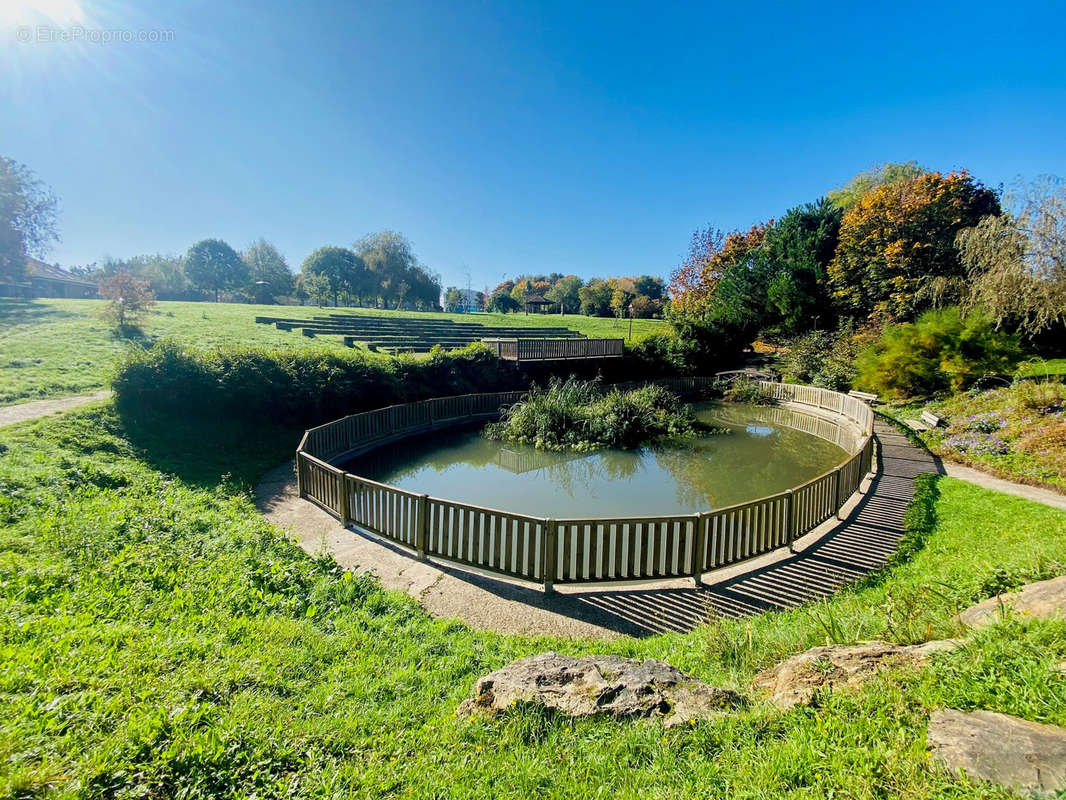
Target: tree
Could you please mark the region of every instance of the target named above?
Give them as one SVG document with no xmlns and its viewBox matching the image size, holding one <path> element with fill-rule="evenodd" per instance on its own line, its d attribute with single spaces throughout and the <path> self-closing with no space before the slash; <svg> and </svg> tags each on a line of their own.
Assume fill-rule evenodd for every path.
<svg viewBox="0 0 1066 800">
<path fill-rule="evenodd" d="M 859 173 L 849 180 L 843 187 L 829 192 L 827 198 L 832 204 L 842 211 L 846 211 L 860 201 L 864 196 L 877 187 L 911 180 L 930 172 L 915 161 L 902 163 L 893 163 L 889 162 L 875 166 L 868 170 Z"/>
<path fill-rule="evenodd" d="M 633 279 L 625 277 L 621 278 L 614 278 L 608 279 L 608 285 L 611 290 L 610 308 L 614 316 L 621 317 L 626 313 L 632 300 L 637 294 Z"/>
<path fill-rule="evenodd" d="M 26 278 L 28 256 L 44 257 L 52 241 L 57 241 L 56 222 L 57 201 L 54 195 L 28 167 L 12 159 L 0 157 L 0 281 L 20 282 Z"/>
<path fill-rule="evenodd" d="M 1021 186 L 1007 198 L 1013 212 L 983 218 L 976 226 L 960 231 L 957 242 L 963 264 L 967 267 L 969 290 L 964 298 L 967 309 L 983 308 L 998 327 L 1006 325 L 1019 330 L 1029 336 L 1034 336 L 1055 325 L 1066 322 L 1066 182 L 1046 176 L 1029 186 Z"/>
<path fill-rule="evenodd" d="M 329 286 L 328 294 L 332 297 L 334 305 L 338 305 L 340 292 L 349 292 L 361 281 L 362 260 L 349 249 L 336 246 L 324 246 L 318 248 L 306 257 L 301 267 L 301 272 L 307 276 L 321 276 Z"/>
<path fill-rule="evenodd" d="M 241 256 L 248 269 L 257 302 L 272 302 L 278 296 L 290 295 L 293 290 L 294 276 L 285 259 L 274 245 L 261 238 L 248 247 Z"/>
<path fill-rule="evenodd" d="M 649 300 L 661 300 L 665 292 L 665 287 L 663 279 L 657 276 L 641 275 L 632 279 L 637 296 L 646 296 Z"/>
<path fill-rule="evenodd" d="M 648 319 L 657 316 L 662 310 L 662 305 L 661 301 L 652 299 L 645 295 L 641 294 L 636 296 L 631 302 L 629 307 L 631 315 L 636 318 Z"/>
<path fill-rule="evenodd" d="M 325 274 L 314 272 L 302 272 L 297 280 L 298 286 L 297 290 L 299 294 L 306 295 L 315 305 L 324 306 L 329 300 L 332 293 L 332 289 L 329 279 Z"/>
<path fill-rule="evenodd" d="M 715 296 L 720 282 L 730 268 L 734 268 L 734 279 L 742 277 L 735 269 L 738 264 L 747 264 L 751 252 L 761 244 L 766 228 L 774 224 L 772 220 L 764 225 L 755 225 L 746 232 L 734 231 L 727 235 L 718 229 L 711 227 L 696 231 L 693 235 L 688 256 L 671 276 L 670 290 L 673 308 L 676 314 L 702 317 L 710 313 L 716 304 Z"/>
<path fill-rule="evenodd" d="M 520 309 L 524 303 L 526 295 L 532 293 L 533 289 L 533 282 L 529 278 L 517 281 L 511 291 L 511 296 L 516 302 Z"/>
<path fill-rule="evenodd" d="M 132 273 L 122 270 L 99 281 L 99 297 L 110 301 L 108 311 L 120 331 L 136 321 L 137 317 L 155 303 L 155 298 L 149 287 L 148 282 L 137 278 Z"/>
<path fill-rule="evenodd" d="M 420 278 L 412 276 L 421 268 L 415 255 L 410 241 L 400 233 L 388 230 L 365 236 L 353 245 L 355 252 L 365 265 L 373 279 L 372 284 L 374 293 L 386 307 L 389 302 L 395 302 L 398 309 L 400 303 L 401 285 L 406 283 L 408 291 Z M 440 293 L 440 286 L 438 278 L 436 282 L 438 300 Z"/>
<path fill-rule="evenodd" d="M 580 307 L 581 313 L 590 316 L 610 316 L 610 307 L 613 291 L 610 285 L 605 280 L 598 278 L 593 278 L 579 289 Z"/>
<path fill-rule="evenodd" d="M 840 238 L 836 253 L 828 271 L 834 298 L 847 313 L 864 316 L 873 315 L 909 320 L 925 309 L 942 302 L 944 287 L 966 276 L 955 242 L 959 230 L 976 225 L 982 217 L 1001 212 L 996 194 L 971 178 L 967 171 L 944 174 L 932 173 L 875 188 L 845 213 L 840 228 Z"/>
<path fill-rule="evenodd" d="M 200 290 L 214 293 L 216 304 L 219 300 L 219 291 L 247 286 L 249 274 L 247 266 L 228 243 L 218 239 L 205 239 L 194 244 L 188 251 L 184 260 L 184 271 L 189 280 Z"/>
<path fill-rule="evenodd" d="M 157 299 L 168 300 L 190 299 L 190 284 L 185 274 L 181 256 L 156 253 L 137 255 L 124 259 L 105 257 L 99 266 L 94 265 L 82 273 L 99 280 L 115 274 L 120 271 L 128 272 L 138 279 L 147 281 L 150 289 Z"/>
<path fill-rule="evenodd" d="M 789 209 L 766 233 L 758 258 L 765 262 L 762 272 L 766 275 L 764 318 L 762 327 L 773 327 L 787 335 L 794 335 L 818 326 L 831 326 L 834 321 L 827 286 L 827 270 L 835 254 L 843 213 L 826 198 Z"/>
<path fill-rule="evenodd" d="M 520 304 L 511 296 L 511 289 L 513 289 L 513 282 L 508 281 L 496 288 L 491 295 L 489 299 L 487 310 L 491 312 L 508 313 L 519 311 L 521 308 Z M 509 289 L 505 284 L 510 284 Z"/>
<path fill-rule="evenodd" d="M 672 273 L 669 290 L 675 311 L 679 313 L 699 314 L 705 310 L 721 273 L 719 261 L 725 243 L 725 232 L 710 225 L 703 229 L 697 229 L 691 237 L 688 254 L 677 269 Z"/>
<path fill-rule="evenodd" d="M 575 313 L 579 311 L 581 302 L 579 292 L 583 282 L 578 276 L 570 275 L 558 279 L 555 283 L 545 294 L 545 298 L 557 304 L 560 308 L 561 313 Z"/>
</svg>

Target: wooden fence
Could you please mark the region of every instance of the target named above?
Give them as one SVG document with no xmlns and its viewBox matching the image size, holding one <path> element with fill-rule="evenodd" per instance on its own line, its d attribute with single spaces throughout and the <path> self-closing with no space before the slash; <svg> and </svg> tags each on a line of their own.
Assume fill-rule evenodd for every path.
<svg viewBox="0 0 1066 800">
<path fill-rule="evenodd" d="M 515 361 L 543 361 L 600 358 L 622 357 L 624 353 L 624 339 L 595 338 L 591 339 L 583 338 L 493 338 L 482 340 L 500 359 Z"/>
<path fill-rule="evenodd" d="M 857 489 L 873 465 L 873 412 L 863 401 L 814 386 L 758 382 L 775 399 L 826 411 L 857 428 L 850 440 L 858 443 L 845 463 L 791 490 L 737 505 L 699 513 L 660 517 L 616 518 L 540 518 L 446 500 L 395 488 L 348 473 L 330 463 L 400 438 L 474 420 L 497 418 L 503 409 L 521 399 L 523 392 L 476 394 L 434 399 L 355 414 L 306 431 L 295 458 L 299 493 L 339 519 L 346 526 L 355 525 L 415 551 L 421 559 L 430 556 L 543 584 L 547 592 L 557 582 L 631 581 L 688 577 L 698 580 L 703 573 L 787 546 L 833 516 Z M 682 395 L 698 394 L 713 384 L 713 378 L 674 378 L 658 382 Z M 814 421 L 811 432 L 830 438 Z"/>
</svg>

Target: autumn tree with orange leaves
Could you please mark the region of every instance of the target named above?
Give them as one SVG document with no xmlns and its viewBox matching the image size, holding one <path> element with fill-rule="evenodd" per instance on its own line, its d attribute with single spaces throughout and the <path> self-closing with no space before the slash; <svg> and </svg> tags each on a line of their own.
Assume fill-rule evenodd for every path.
<svg viewBox="0 0 1066 800">
<path fill-rule="evenodd" d="M 712 226 L 696 231 L 690 243 L 689 253 L 678 269 L 671 274 L 669 289 L 674 313 L 693 316 L 702 316 L 711 310 L 719 284 L 730 268 L 740 263 L 761 244 L 768 225 L 774 224 L 772 220 L 765 225 L 755 225 L 746 232 L 735 231 L 728 234 Z"/>
<path fill-rule="evenodd" d="M 930 306 L 953 301 L 951 290 L 967 275 L 955 244 L 958 231 L 976 225 L 983 217 L 1001 213 L 997 194 L 973 179 L 967 171 L 956 171 L 945 175 L 935 172 L 874 188 L 847 211 L 841 223 L 839 244 L 828 271 L 833 298 L 850 315 L 910 320 Z"/>
</svg>

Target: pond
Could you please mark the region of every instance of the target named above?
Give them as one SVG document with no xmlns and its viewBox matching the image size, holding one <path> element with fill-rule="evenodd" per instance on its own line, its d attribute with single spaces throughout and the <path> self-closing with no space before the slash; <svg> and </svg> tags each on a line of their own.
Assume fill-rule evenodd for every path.
<svg viewBox="0 0 1066 800">
<path fill-rule="evenodd" d="M 800 485 L 843 462 L 857 444 L 853 431 L 823 418 L 784 408 L 706 402 L 694 404 L 700 421 L 729 429 L 729 433 L 626 451 L 605 449 L 589 453 L 557 453 L 484 439 L 478 426 L 452 429 L 406 439 L 351 460 L 343 466 L 354 474 L 390 485 L 439 498 L 542 517 L 592 517 L 653 516 L 704 511 L 748 501 Z"/>
</svg>

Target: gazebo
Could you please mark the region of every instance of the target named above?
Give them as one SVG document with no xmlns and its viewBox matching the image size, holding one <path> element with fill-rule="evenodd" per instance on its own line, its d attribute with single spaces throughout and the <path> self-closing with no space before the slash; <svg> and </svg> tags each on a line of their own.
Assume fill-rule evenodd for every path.
<svg viewBox="0 0 1066 800">
<path fill-rule="evenodd" d="M 545 307 L 554 304 L 541 295 L 537 294 L 530 294 L 525 297 L 524 301 L 525 313 L 529 314 L 532 308 L 535 313 L 542 313 Z"/>
</svg>

